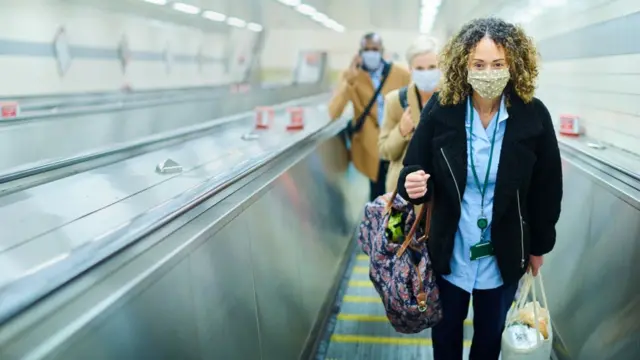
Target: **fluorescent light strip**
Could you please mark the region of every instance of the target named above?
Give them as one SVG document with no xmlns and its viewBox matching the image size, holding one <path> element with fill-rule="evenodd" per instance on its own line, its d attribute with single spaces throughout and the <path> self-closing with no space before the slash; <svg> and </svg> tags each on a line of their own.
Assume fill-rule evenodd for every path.
<svg viewBox="0 0 640 360">
<path fill-rule="evenodd" d="M 245 21 L 235 17 L 229 17 L 227 20 L 227 24 L 231 26 L 238 27 L 240 28 L 245 27 L 246 23 Z"/>
<path fill-rule="evenodd" d="M 216 12 L 212 11 L 204 11 L 202 15 L 205 18 L 210 20 L 215 21 L 221 22 L 226 20 L 227 16 L 221 13 Z"/>
<path fill-rule="evenodd" d="M 313 7 L 309 5 L 301 3 L 301 1 L 297 0 L 276 0 L 279 2 L 287 6 L 294 7 L 295 10 L 304 15 L 309 16 L 315 21 L 323 25 L 328 28 L 338 32 L 345 32 L 345 27 L 335 21 L 324 14 L 319 12 Z"/>
<path fill-rule="evenodd" d="M 301 1 L 299 0 L 277 0 L 281 3 L 285 5 L 294 7 L 300 5 L 301 3 Z"/>
<path fill-rule="evenodd" d="M 309 5 L 303 4 L 301 4 L 296 7 L 296 10 L 302 14 L 310 16 L 316 13 L 316 9 L 313 7 Z"/>
<path fill-rule="evenodd" d="M 200 13 L 201 9 L 197 7 L 192 5 L 178 2 L 174 3 L 173 3 L 172 7 L 176 10 L 185 13 L 194 15 Z"/>
<path fill-rule="evenodd" d="M 142 0 L 148 3 L 159 5 L 165 5 L 167 4 L 167 0 Z"/>
<path fill-rule="evenodd" d="M 317 12 L 310 17 L 314 20 L 318 22 L 323 23 L 328 20 L 329 20 L 329 17 L 323 13 Z"/>
<path fill-rule="evenodd" d="M 431 31 L 435 22 L 441 3 L 441 0 L 422 0 L 421 5 L 419 22 L 420 32 L 423 33 L 427 33 Z"/>
<path fill-rule="evenodd" d="M 256 23 L 250 23 L 248 24 L 247 25 L 247 29 L 252 31 L 259 32 L 263 30 L 263 27 L 260 25 Z"/>
</svg>

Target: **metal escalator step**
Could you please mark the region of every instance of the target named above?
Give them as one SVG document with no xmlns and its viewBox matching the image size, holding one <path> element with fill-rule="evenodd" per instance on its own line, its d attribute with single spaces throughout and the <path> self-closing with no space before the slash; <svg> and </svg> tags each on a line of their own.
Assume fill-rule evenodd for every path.
<svg viewBox="0 0 640 360">
<path fill-rule="evenodd" d="M 351 287 L 358 287 L 369 288 L 373 288 L 373 284 L 368 280 L 351 280 L 348 282 L 348 286 Z"/>
<path fill-rule="evenodd" d="M 391 345 L 418 346 L 432 346 L 432 339 L 423 337 L 419 338 L 397 337 L 388 337 L 370 336 L 356 335 L 334 334 L 331 338 L 331 342 L 342 343 L 374 344 Z M 471 340 L 465 340 L 463 344 L 465 348 L 471 346 Z"/>
</svg>

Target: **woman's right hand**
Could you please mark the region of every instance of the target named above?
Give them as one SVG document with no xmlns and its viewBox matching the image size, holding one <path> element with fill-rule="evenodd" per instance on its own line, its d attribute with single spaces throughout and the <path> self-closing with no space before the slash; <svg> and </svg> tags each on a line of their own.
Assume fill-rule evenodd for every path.
<svg viewBox="0 0 640 360">
<path fill-rule="evenodd" d="M 430 175 L 421 170 L 410 173 L 406 176 L 404 185 L 408 195 L 412 199 L 417 199 L 422 197 L 426 195 L 427 191 L 427 182 L 430 177 Z"/>
</svg>

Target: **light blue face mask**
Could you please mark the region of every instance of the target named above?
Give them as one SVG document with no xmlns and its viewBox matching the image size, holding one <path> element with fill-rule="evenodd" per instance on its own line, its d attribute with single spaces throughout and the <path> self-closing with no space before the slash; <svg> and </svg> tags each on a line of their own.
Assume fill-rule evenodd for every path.
<svg viewBox="0 0 640 360">
<path fill-rule="evenodd" d="M 431 70 L 413 70 L 411 76 L 412 74 L 412 80 L 420 91 L 429 92 L 435 90 L 439 83 L 441 74 L 438 69 L 433 69 Z"/>
<path fill-rule="evenodd" d="M 382 54 L 378 51 L 363 51 L 361 55 L 364 68 L 371 71 L 375 70 L 379 68 L 382 62 Z"/>
</svg>

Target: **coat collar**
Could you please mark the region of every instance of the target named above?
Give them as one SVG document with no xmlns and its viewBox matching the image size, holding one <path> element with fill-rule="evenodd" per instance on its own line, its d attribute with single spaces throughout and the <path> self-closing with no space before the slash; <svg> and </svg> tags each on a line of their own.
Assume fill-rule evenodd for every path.
<svg viewBox="0 0 640 360">
<path fill-rule="evenodd" d="M 356 76 L 356 80 L 362 84 L 366 84 L 369 89 L 373 92 L 375 90 L 371 75 L 371 72 L 360 68 Z M 392 63 L 384 61 L 382 65 L 380 71 L 380 75 L 381 80 L 385 75 L 385 74 L 389 74 L 392 70 Z M 386 82 L 385 85 L 386 87 Z"/>
<path fill-rule="evenodd" d="M 505 140 L 510 141 L 517 141 L 529 137 L 537 135 L 542 131 L 542 123 L 535 114 L 532 103 L 527 104 L 513 92 L 509 92 L 506 94 L 509 104 L 506 109 L 509 113 L 507 131 L 505 135 Z M 465 133 L 465 123 L 467 107 L 466 99 L 457 104 L 446 106 L 436 105 L 432 111 L 432 116 L 441 123 L 458 131 Z"/>
<path fill-rule="evenodd" d="M 538 136 L 542 132 L 543 128 L 540 118 L 536 113 L 533 103 L 526 103 L 514 93 L 507 93 L 509 103 L 507 110 L 509 114 L 501 151 L 494 197 L 494 207 L 493 222 L 499 221 L 510 201 L 515 200 L 517 191 L 530 175 L 536 159 L 535 153 L 525 144 L 526 139 Z M 467 107 L 466 99 L 457 104 L 450 106 L 435 105 L 431 112 L 432 119 L 443 125 L 437 132 L 436 136 L 443 152 L 459 187 L 460 194 L 463 194 L 466 186 L 467 172 L 467 140 L 465 122 Z M 458 198 L 457 191 L 453 190 L 450 195 L 454 198 Z"/>
</svg>

